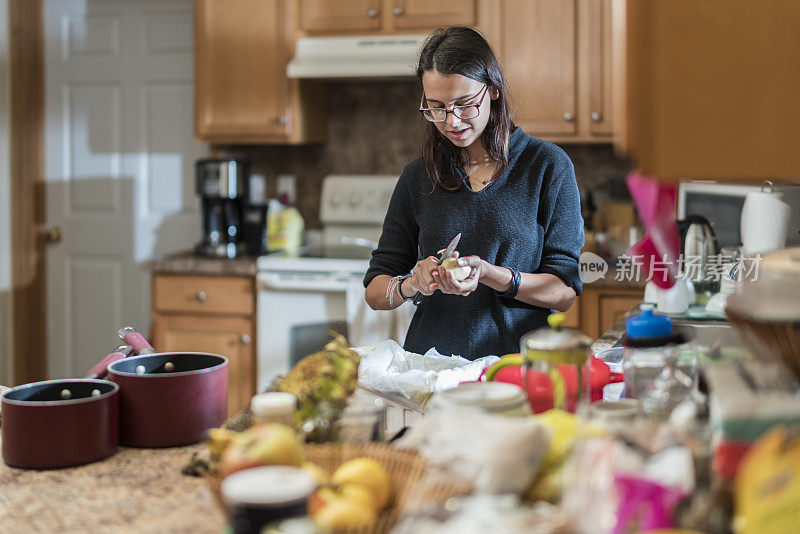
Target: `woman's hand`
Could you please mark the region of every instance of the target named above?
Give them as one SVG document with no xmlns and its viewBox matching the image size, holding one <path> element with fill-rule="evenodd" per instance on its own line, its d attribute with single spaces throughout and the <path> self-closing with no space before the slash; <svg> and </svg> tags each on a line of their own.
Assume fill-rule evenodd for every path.
<svg viewBox="0 0 800 534">
<path fill-rule="evenodd" d="M 429 297 L 439 287 L 434 278 L 432 273 L 437 269 L 438 258 L 429 255 L 429 257 L 419 261 L 413 269 L 411 277 L 403 281 L 401 288 L 405 298 L 413 297 L 418 292 Z"/>
<path fill-rule="evenodd" d="M 470 272 L 468 276 L 461 281 L 456 280 L 453 276 L 452 272 L 448 271 L 442 266 L 438 266 L 433 273 L 433 277 L 438 284 L 438 289 L 444 293 L 466 296 L 475 291 L 481 278 L 485 273 L 489 266 L 489 264 L 478 256 L 467 256 L 458 259 L 459 266 L 466 266 L 470 267 Z M 456 251 L 453 256 L 458 258 L 458 254 Z"/>
</svg>

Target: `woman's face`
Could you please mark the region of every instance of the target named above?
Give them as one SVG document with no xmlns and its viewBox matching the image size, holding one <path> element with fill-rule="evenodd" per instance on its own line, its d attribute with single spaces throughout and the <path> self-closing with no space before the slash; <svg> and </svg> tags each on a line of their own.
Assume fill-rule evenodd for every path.
<svg viewBox="0 0 800 534">
<path fill-rule="evenodd" d="M 498 95 L 497 90 L 491 88 L 484 91 L 486 84 L 459 74 L 444 75 L 435 70 L 430 70 L 423 73 L 422 80 L 425 99 L 422 106 L 433 108 L 445 108 L 452 111 L 453 106 L 476 104 L 483 98 L 480 107 L 480 112 L 476 117 L 468 119 L 460 119 L 453 113 L 448 113 L 445 121 L 434 123 L 438 130 L 455 145 L 462 148 L 468 147 L 480 138 L 488 122 L 490 112 L 491 100 L 496 99 Z"/>
</svg>

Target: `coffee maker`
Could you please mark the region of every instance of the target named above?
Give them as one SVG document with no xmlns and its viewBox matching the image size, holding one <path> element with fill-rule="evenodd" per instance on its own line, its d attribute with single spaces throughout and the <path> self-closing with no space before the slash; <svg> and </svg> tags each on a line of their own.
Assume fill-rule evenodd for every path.
<svg viewBox="0 0 800 534">
<path fill-rule="evenodd" d="M 261 206 L 252 204 L 249 198 L 250 166 L 249 161 L 240 159 L 203 159 L 196 162 L 196 191 L 201 197 L 202 209 L 203 235 L 195 250 L 198 255 L 207 256 L 233 258 L 245 255 L 259 255 L 262 251 L 262 246 L 265 224 L 265 209 Z"/>
</svg>

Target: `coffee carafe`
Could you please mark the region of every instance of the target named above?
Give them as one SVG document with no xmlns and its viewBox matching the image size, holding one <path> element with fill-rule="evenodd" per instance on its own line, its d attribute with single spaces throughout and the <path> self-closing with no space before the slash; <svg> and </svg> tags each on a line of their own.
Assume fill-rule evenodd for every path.
<svg viewBox="0 0 800 534">
<path fill-rule="evenodd" d="M 201 196 L 202 210 L 203 232 L 201 240 L 195 248 L 198 255 L 233 258 L 246 253 L 243 235 L 243 213 L 248 201 L 249 171 L 249 161 L 232 159 L 204 159 L 196 162 L 196 191 Z"/>
</svg>

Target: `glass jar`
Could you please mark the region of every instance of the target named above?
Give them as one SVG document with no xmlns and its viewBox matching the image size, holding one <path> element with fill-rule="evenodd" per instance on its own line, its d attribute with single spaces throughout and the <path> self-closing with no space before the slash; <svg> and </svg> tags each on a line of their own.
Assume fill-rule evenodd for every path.
<svg viewBox="0 0 800 534">
<path fill-rule="evenodd" d="M 552 385 L 553 397 L 553 408 L 565 410 L 569 408 L 567 401 L 567 386 L 563 376 L 575 376 L 577 380 L 575 405 L 573 411 L 581 411 L 588 406 L 590 395 L 589 389 L 591 382 L 587 365 L 588 351 L 592 342 L 591 338 L 576 330 L 562 327 L 566 317 L 560 313 L 552 313 L 547 319 L 549 327 L 535 330 L 523 336 L 520 341 L 520 351 L 523 357 L 524 376 L 523 381 L 528 398 L 532 398 L 530 389 L 529 376 L 530 371 L 546 373 Z M 564 372 L 566 367 L 575 368 L 574 372 Z"/>
</svg>

